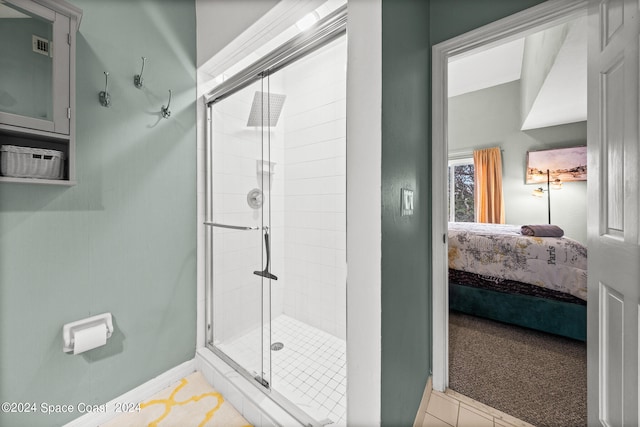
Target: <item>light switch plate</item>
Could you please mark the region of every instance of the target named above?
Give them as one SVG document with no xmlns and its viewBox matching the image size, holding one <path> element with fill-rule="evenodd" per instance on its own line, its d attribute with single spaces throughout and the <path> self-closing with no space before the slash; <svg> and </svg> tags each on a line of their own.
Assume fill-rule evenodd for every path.
<svg viewBox="0 0 640 427">
<path fill-rule="evenodd" d="M 401 191 L 401 215 L 406 216 L 413 215 L 414 203 L 414 194 L 413 190 L 403 188 Z"/>
</svg>

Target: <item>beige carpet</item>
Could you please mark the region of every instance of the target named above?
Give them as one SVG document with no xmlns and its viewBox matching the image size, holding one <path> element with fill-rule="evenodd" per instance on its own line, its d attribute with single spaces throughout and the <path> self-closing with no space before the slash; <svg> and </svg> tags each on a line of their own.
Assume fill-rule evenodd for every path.
<svg viewBox="0 0 640 427">
<path fill-rule="evenodd" d="M 587 421 L 586 404 L 587 377 L 586 364 L 586 343 L 459 313 L 450 312 L 449 365 L 450 389 L 540 427 L 549 426 L 557 427 L 585 426 Z"/>
<path fill-rule="evenodd" d="M 158 427 L 245 427 L 251 426 L 234 407 L 224 400 L 223 396 L 210 386 L 200 372 L 195 372 L 140 404 L 140 411 L 124 414 L 101 426 L 104 427 L 139 427 L 143 426 Z"/>
</svg>

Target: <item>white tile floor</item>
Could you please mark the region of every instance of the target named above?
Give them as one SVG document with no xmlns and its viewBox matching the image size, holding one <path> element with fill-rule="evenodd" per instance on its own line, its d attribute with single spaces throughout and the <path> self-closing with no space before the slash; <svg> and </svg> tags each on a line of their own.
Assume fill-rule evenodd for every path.
<svg viewBox="0 0 640 427">
<path fill-rule="evenodd" d="M 422 416 L 422 424 L 417 424 L 422 427 L 535 427 L 530 424 L 469 398 L 454 391 L 448 389 L 444 394 L 435 390 L 431 392 L 426 403 L 424 401 L 422 406 L 426 406 L 426 411 L 420 415 Z"/>
<path fill-rule="evenodd" d="M 345 341 L 318 329 L 285 315 L 280 315 L 271 321 L 271 343 L 280 342 L 285 345 L 280 351 L 271 351 L 271 366 L 272 374 L 270 380 L 271 387 L 314 418 L 324 424 L 331 420 L 331 426 L 346 426 L 346 348 Z M 217 347 L 250 371 L 260 359 L 260 327 L 226 343 L 216 343 Z M 269 378 L 268 368 L 265 369 L 265 378 Z M 268 361 L 264 365 L 268 367 Z"/>
</svg>

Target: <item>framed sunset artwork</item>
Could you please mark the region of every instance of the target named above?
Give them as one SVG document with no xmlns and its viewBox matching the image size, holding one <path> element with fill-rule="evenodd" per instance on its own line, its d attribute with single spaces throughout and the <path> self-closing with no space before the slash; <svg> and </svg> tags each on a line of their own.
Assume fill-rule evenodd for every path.
<svg viewBox="0 0 640 427">
<path fill-rule="evenodd" d="M 547 170 L 549 170 L 549 177 L 551 181 L 559 178 L 562 182 L 583 181 L 587 180 L 587 146 L 578 146 L 573 147 L 545 150 L 527 152 L 526 184 L 534 184 L 547 182 Z"/>
</svg>

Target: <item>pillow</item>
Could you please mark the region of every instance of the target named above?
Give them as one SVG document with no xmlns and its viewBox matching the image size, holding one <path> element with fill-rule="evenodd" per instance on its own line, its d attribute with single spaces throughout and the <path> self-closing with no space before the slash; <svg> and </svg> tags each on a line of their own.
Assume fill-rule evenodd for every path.
<svg viewBox="0 0 640 427">
<path fill-rule="evenodd" d="M 564 231 L 559 227 L 555 225 L 545 225 L 523 225 L 521 228 L 521 234 L 526 236 L 545 237 L 555 237 L 559 238 L 564 235 Z"/>
</svg>

